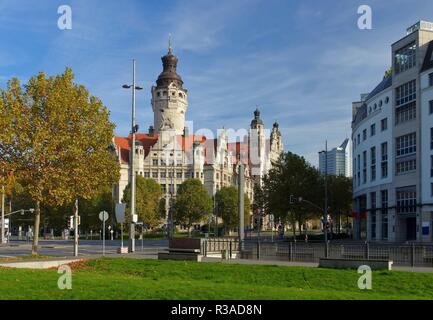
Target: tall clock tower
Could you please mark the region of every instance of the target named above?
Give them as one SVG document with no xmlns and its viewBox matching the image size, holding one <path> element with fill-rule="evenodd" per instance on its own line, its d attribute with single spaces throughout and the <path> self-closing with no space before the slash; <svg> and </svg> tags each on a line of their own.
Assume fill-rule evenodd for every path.
<svg viewBox="0 0 433 320">
<path fill-rule="evenodd" d="M 168 53 L 161 58 L 163 66 L 163 70 L 156 82 L 156 86 L 152 86 L 151 92 L 152 94 L 152 107 L 154 114 L 154 129 L 157 134 L 167 130 L 174 130 L 179 135 L 183 134 L 185 126 L 185 116 L 188 106 L 188 91 L 183 88 L 183 82 L 181 77 L 177 73 L 177 65 L 178 59 L 173 53 L 170 40 L 169 43 Z"/>
</svg>

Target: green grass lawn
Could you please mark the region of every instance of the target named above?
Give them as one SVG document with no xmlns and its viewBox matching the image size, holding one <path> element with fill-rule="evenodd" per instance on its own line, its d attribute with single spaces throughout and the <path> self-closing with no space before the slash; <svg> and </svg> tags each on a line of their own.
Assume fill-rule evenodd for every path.
<svg viewBox="0 0 433 320">
<path fill-rule="evenodd" d="M 73 267 L 72 290 L 58 290 L 57 285 L 58 277 L 57 270 L 0 269 L 0 299 L 433 299 L 433 274 L 423 273 L 388 272 L 373 272 L 373 290 L 358 290 L 357 283 L 359 275 L 355 270 L 339 270 L 261 265 L 239 265 L 215 263 L 201 263 L 132 259 L 122 258 L 106 259 L 92 260 Z"/>
</svg>

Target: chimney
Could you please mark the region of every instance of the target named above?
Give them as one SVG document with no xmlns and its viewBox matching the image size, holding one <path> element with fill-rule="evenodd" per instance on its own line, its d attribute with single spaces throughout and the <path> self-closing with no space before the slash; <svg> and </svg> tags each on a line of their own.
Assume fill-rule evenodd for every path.
<svg viewBox="0 0 433 320">
<path fill-rule="evenodd" d="M 182 134 L 186 137 L 189 136 L 189 128 L 188 127 L 184 127 L 184 134 Z"/>
<path fill-rule="evenodd" d="M 154 128 L 155 127 L 151 126 L 149 128 L 149 135 L 152 136 L 154 135 Z"/>
</svg>

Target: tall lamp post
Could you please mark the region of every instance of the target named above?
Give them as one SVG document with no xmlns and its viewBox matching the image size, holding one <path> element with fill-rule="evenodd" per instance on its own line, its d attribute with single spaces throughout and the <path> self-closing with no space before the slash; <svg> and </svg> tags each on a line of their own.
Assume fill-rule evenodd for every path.
<svg viewBox="0 0 433 320">
<path fill-rule="evenodd" d="M 131 202 L 130 206 L 131 210 L 130 235 L 128 250 L 131 253 L 135 251 L 135 225 L 133 220 L 135 216 L 135 212 L 136 198 L 135 200 L 136 193 L 135 178 L 136 174 L 135 169 L 135 163 L 134 159 L 135 155 L 135 146 L 136 142 L 135 139 L 135 135 L 138 130 L 138 126 L 136 123 L 135 116 L 136 110 L 135 106 L 136 98 L 136 90 L 142 90 L 143 88 L 136 85 L 135 73 L 136 63 L 134 58 L 133 61 L 133 68 L 132 85 L 123 85 L 123 89 L 132 89 L 132 127 L 131 125 L 132 143 L 130 160 L 131 174 Z"/>
<path fill-rule="evenodd" d="M 328 201 L 327 179 L 328 169 L 328 156 L 327 141 L 326 139 L 325 146 L 325 179 L 324 183 L 325 187 L 325 202 L 323 214 L 323 226 L 324 230 L 325 248 L 325 258 L 329 257 L 328 256 L 328 238 L 327 221 Z"/>
<path fill-rule="evenodd" d="M 174 186 L 174 177 L 175 169 L 174 165 L 175 157 L 174 145 L 173 147 L 173 153 L 170 154 L 170 159 L 167 160 L 170 161 L 172 160 L 172 168 L 170 176 L 171 176 L 169 190 L 170 199 L 169 202 L 169 221 L 170 219 L 169 228 L 169 240 L 173 239 L 174 235 L 174 231 L 173 210 L 173 206 Z"/>
</svg>

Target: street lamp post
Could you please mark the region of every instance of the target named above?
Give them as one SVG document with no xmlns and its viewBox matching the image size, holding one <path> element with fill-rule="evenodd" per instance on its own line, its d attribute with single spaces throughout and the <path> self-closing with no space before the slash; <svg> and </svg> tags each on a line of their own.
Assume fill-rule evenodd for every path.
<svg viewBox="0 0 433 320">
<path fill-rule="evenodd" d="M 135 73 L 136 65 L 135 58 L 133 61 L 133 68 L 132 85 L 123 85 L 123 89 L 132 89 L 132 127 L 131 125 L 132 143 L 130 160 L 131 174 L 131 202 L 130 206 L 131 210 L 130 235 L 128 250 L 130 253 L 135 252 L 135 227 L 134 222 L 136 201 L 135 199 L 136 193 L 135 178 L 136 174 L 135 169 L 135 163 L 134 159 L 135 155 L 135 146 L 136 142 L 135 139 L 135 135 L 138 130 L 138 126 L 136 124 L 135 116 L 136 90 L 142 90 L 143 88 L 136 85 Z"/>
<path fill-rule="evenodd" d="M 174 186 L 174 175 L 175 169 L 174 165 L 175 153 L 173 148 L 173 152 L 174 153 L 170 154 L 170 158 L 172 158 L 172 169 L 170 182 L 169 191 L 170 198 L 169 203 L 169 221 L 170 219 L 169 228 L 169 239 L 173 239 L 174 235 L 174 230 L 173 211 L 173 206 Z M 170 160 L 171 159 L 167 160 L 170 161 Z"/>
<path fill-rule="evenodd" d="M 75 202 L 74 209 L 74 256 L 77 257 L 78 257 L 78 243 L 79 239 L 78 226 L 79 222 L 78 224 L 79 217 L 78 219 L 78 198 Z"/>
<path fill-rule="evenodd" d="M 328 199 L 327 183 L 328 165 L 328 157 L 327 159 L 328 153 L 327 146 L 327 142 L 326 140 L 325 147 L 325 196 L 325 204 L 323 214 L 323 226 L 324 230 L 325 248 L 325 258 L 329 257 L 328 256 L 328 249 L 327 220 Z"/>
</svg>

